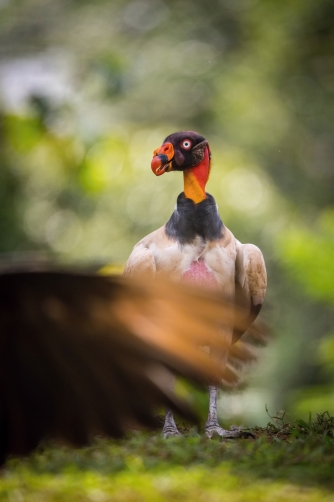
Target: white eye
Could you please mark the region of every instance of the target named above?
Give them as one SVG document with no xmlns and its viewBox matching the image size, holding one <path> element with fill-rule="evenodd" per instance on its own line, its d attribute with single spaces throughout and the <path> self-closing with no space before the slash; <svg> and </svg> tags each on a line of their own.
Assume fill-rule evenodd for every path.
<svg viewBox="0 0 334 502">
<path fill-rule="evenodd" d="M 186 140 L 183 140 L 181 144 L 182 148 L 187 149 L 185 150 L 189 150 L 192 146 L 192 142 L 188 139 L 184 139 Z"/>
</svg>

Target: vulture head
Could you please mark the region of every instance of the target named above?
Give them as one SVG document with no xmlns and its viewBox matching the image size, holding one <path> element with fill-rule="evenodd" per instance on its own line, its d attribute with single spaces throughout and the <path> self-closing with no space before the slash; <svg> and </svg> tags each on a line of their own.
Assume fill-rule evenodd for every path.
<svg viewBox="0 0 334 502">
<path fill-rule="evenodd" d="M 171 134 L 164 141 L 162 145 L 153 152 L 153 158 L 151 162 L 151 167 L 154 174 L 158 176 L 171 171 L 183 171 L 184 183 L 184 193 L 186 198 L 190 198 L 196 204 L 206 199 L 205 186 L 208 180 L 211 166 L 211 152 L 207 141 L 204 137 L 197 133 L 192 131 L 185 131 Z"/>
<path fill-rule="evenodd" d="M 171 134 L 164 141 L 162 145 L 153 152 L 153 158 L 151 164 L 152 171 L 158 176 L 170 171 L 183 171 L 196 166 L 202 162 L 207 156 L 207 163 L 210 159 L 210 151 L 208 143 L 206 139 L 198 133 L 191 131 L 184 131 Z"/>
</svg>

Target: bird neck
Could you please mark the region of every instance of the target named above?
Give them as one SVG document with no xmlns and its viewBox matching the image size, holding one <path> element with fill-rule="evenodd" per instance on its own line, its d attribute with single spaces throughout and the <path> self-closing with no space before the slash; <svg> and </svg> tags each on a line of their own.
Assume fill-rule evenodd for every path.
<svg viewBox="0 0 334 502">
<path fill-rule="evenodd" d="M 182 192 L 178 197 L 176 208 L 165 226 L 165 231 L 166 235 L 177 242 L 182 245 L 193 244 L 197 237 L 200 237 L 206 241 L 213 241 L 221 239 L 224 235 L 225 229 L 224 225 L 220 218 L 215 200 L 211 194 L 207 193 L 205 200 L 197 204 Z"/>
<path fill-rule="evenodd" d="M 206 147 L 203 158 L 201 162 L 195 166 L 183 171 L 184 181 L 184 193 L 186 198 L 193 200 L 196 205 L 206 199 L 206 194 L 205 187 L 209 177 L 211 165 L 210 155 L 208 146 Z"/>
</svg>

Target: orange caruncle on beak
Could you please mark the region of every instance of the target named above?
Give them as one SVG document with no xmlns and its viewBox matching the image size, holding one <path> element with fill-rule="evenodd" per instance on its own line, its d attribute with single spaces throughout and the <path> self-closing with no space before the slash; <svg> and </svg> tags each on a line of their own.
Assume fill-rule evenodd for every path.
<svg viewBox="0 0 334 502">
<path fill-rule="evenodd" d="M 151 162 L 151 168 L 153 172 L 156 176 L 160 176 L 166 172 L 171 170 L 171 161 L 174 156 L 174 146 L 170 143 L 165 143 L 160 147 L 153 152 L 153 158 Z"/>
</svg>

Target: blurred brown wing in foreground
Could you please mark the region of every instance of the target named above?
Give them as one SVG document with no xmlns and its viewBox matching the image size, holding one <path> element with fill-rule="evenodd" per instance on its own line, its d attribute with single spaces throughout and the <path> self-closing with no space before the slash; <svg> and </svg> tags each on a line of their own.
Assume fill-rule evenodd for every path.
<svg viewBox="0 0 334 502">
<path fill-rule="evenodd" d="M 94 434 L 100 433 L 116 437 L 122 434 L 124 421 L 129 418 L 147 426 L 155 426 L 154 409 L 155 405 L 164 405 L 189 418 L 193 418 L 191 409 L 171 391 L 169 380 L 170 373 L 179 374 L 197 383 L 217 382 L 222 379 L 230 382 L 235 380 L 212 354 L 226 352 L 224 338 L 217 326 L 235 322 L 235 312 L 219 295 L 163 281 L 137 281 L 119 277 L 104 277 L 85 274 L 54 271 L 7 271 L 0 274 L 0 455 L 2 463 L 8 454 L 25 454 L 34 449 L 42 438 L 60 438 L 77 445 L 86 444 Z M 199 345 L 211 345 L 211 356 L 199 349 Z"/>
</svg>

